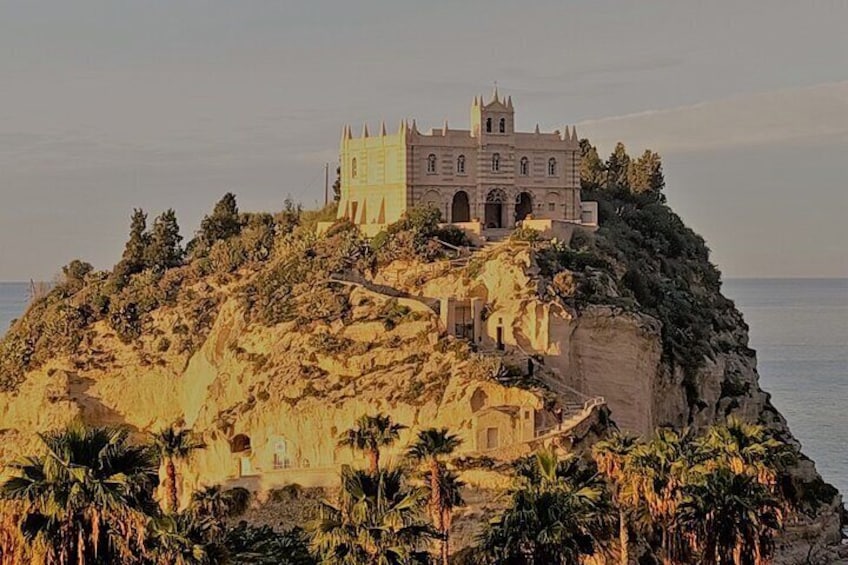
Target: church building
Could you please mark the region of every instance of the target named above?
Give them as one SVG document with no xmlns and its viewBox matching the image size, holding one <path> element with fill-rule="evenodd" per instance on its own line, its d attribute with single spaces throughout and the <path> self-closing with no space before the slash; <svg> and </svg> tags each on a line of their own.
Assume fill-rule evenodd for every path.
<svg viewBox="0 0 848 565">
<path fill-rule="evenodd" d="M 580 150 L 575 127 L 549 132 L 516 132 L 512 97 L 501 100 L 496 88 L 490 102 L 474 97 L 470 113 L 470 129 L 450 129 L 447 123 L 427 134 L 418 131 L 416 122 L 401 121 L 396 133 L 388 135 L 384 124 L 372 135 L 365 124 L 360 136 L 354 138 L 350 126 L 344 126 L 340 147 L 341 189 L 338 217 L 348 219 L 368 232 L 375 233 L 387 224 L 397 221 L 408 208 L 432 205 L 440 210 L 443 221 L 478 233 L 512 228 L 525 219 L 544 220 L 592 226 L 597 224 L 595 203 L 581 203 L 579 174 Z"/>
</svg>

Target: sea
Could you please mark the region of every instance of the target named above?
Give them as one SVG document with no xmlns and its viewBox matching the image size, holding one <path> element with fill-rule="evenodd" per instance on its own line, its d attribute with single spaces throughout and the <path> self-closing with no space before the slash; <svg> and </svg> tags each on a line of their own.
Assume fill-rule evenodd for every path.
<svg viewBox="0 0 848 565">
<path fill-rule="evenodd" d="M 801 442 L 805 453 L 813 459 L 825 480 L 837 487 L 843 494 L 848 494 L 848 279 L 727 279 L 723 287 L 724 294 L 735 301 L 750 327 L 750 346 L 757 350 L 761 388 L 772 394 L 772 402 L 787 420 L 793 433 Z M 29 301 L 30 283 L 0 283 L 0 334 L 4 333 L 13 319 L 21 315 Z"/>
</svg>

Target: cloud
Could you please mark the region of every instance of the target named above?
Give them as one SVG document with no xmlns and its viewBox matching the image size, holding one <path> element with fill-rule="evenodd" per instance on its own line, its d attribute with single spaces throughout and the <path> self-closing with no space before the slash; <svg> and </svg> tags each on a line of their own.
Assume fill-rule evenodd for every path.
<svg viewBox="0 0 848 565">
<path fill-rule="evenodd" d="M 668 154 L 727 148 L 785 144 L 806 145 L 848 140 L 848 81 L 812 85 L 807 87 L 743 95 L 692 105 L 585 121 L 578 124 L 578 131 L 606 152 L 619 140 L 630 146 L 647 147 Z"/>
</svg>

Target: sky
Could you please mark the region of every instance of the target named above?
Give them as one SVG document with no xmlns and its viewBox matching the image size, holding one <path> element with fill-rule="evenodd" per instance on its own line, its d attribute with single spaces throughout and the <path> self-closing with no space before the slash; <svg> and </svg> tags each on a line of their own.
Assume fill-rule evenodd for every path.
<svg viewBox="0 0 848 565">
<path fill-rule="evenodd" d="M 81 258 L 108 269 L 119 259 L 133 207 L 155 214 L 174 207 L 186 238 L 225 191 L 236 192 L 242 210 L 279 210 L 287 195 L 311 208 L 323 199 L 323 163 L 337 161 L 341 127 L 350 122 L 357 134 L 366 120 L 374 132 L 383 118 L 392 130 L 402 118 L 416 118 L 420 129 L 449 125 L 466 129 L 472 96 L 491 93 L 493 82 L 515 102 L 518 130 L 552 130 L 574 125 L 606 154 L 621 139 L 634 155 L 649 147 L 663 154 L 669 204 L 706 239 L 725 277 L 847 277 L 848 273 L 848 47 L 847 1 L 545 1 L 325 1 L 197 0 L 133 2 L 0 0 L 0 280 L 50 279 L 71 259 Z"/>
</svg>

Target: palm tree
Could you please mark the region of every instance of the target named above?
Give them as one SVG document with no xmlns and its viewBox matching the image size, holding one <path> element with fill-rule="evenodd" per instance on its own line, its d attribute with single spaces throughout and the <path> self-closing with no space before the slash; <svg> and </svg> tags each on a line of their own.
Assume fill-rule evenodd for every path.
<svg viewBox="0 0 848 565">
<path fill-rule="evenodd" d="M 526 461 L 519 465 L 519 480 L 517 488 L 513 490 L 511 504 L 498 520 L 490 525 L 482 537 L 481 544 L 485 556 L 491 563 L 523 565 L 577 565 L 582 557 L 594 554 L 607 534 L 609 526 L 605 517 L 608 507 L 603 484 L 597 474 L 581 465 L 575 456 L 561 461 L 552 450 L 537 453 L 534 461 Z"/>
<path fill-rule="evenodd" d="M 638 503 L 638 497 L 634 486 L 635 480 L 629 464 L 630 457 L 637 444 L 636 437 L 615 432 L 608 439 L 596 443 L 593 449 L 593 456 L 600 472 L 607 477 L 613 502 L 619 509 L 619 531 L 620 561 L 621 565 L 629 565 L 629 525 L 627 516 L 628 512 L 634 510 Z"/>
<path fill-rule="evenodd" d="M 241 515 L 248 509 L 252 496 L 247 489 L 240 487 L 225 490 L 219 485 L 206 487 L 193 493 L 190 508 L 191 513 L 197 516 L 209 517 L 220 523 L 226 519 Z"/>
<path fill-rule="evenodd" d="M 364 415 L 357 419 L 355 426 L 342 434 L 339 439 L 338 445 L 367 453 L 369 458 L 369 469 L 372 474 L 379 470 L 380 448 L 393 445 L 399 438 L 399 432 L 407 427 L 393 422 L 389 415 L 378 414 L 374 416 Z"/>
<path fill-rule="evenodd" d="M 319 520 L 312 525 L 312 545 L 322 563 L 337 565 L 407 565 L 429 563 L 429 554 L 422 549 L 428 540 L 437 534 L 424 522 L 423 511 L 426 495 L 425 490 L 407 487 L 403 472 L 398 469 L 379 470 L 375 473 L 354 469 L 343 465 L 341 475 L 341 488 L 337 506 L 323 501 Z"/>
<path fill-rule="evenodd" d="M 736 473 L 730 468 L 720 467 L 710 470 L 703 468 L 696 481 L 683 487 L 684 496 L 679 508 L 678 519 L 681 526 L 689 530 L 700 554 L 700 562 L 706 565 L 729 564 L 766 564 L 772 555 L 774 534 L 782 525 L 782 515 L 779 503 L 766 486 L 761 483 L 752 475 Z"/>
<path fill-rule="evenodd" d="M 166 479 L 165 483 L 166 493 L 166 510 L 176 512 L 178 508 L 178 490 L 177 485 L 176 462 L 186 460 L 193 451 L 206 447 L 203 443 L 195 437 L 191 430 L 180 428 L 175 425 L 171 425 L 153 434 L 153 441 L 166 468 Z"/>
<path fill-rule="evenodd" d="M 791 460 L 794 454 L 789 446 L 773 437 L 766 427 L 760 425 L 747 423 L 735 417 L 730 417 L 725 425 L 712 427 L 700 443 L 704 453 L 704 460 L 715 466 L 725 466 L 737 474 L 745 473 L 755 478 L 761 483 L 775 489 L 778 474 L 785 464 Z"/>
<path fill-rule="evenodd" d="M 29 545 L 42 555 L 44 562 L 82 565 L 88 561 L 133 563 L 143 552 L 142 544 L 148 514 L 155 513 L 156 505 L 151 495 L 157 480 L 155 455 L 147 446 L 130 445 L 128 430 L 121 428 L 87 427 L 80 422 L 74 422 L 63 430 L 38 435 L 47 453 L 24 458 L 7 465 L 12 476 L 0 486 L 0 497 L 19 504 L 23 511 L 21 530 Z"/>
<path fill-rule="evenodd" d="M 650 519 L 650 526 L 659 530 L 661 553 L 661 557 L 664 563 L 673 563 L 681 557 L 684 546 L 675 518 L 681 494 L 680 489 L 696 460 L 695 446 L 688 431 L 679 432 L 666 428 L 656 430 L 654 437 L 647 443 L 635 446 L 627 459 L 633 479 L 629 496 L 644 506 Z"/>
<path fill-rule="evenodd" d="M 279 532 L 268 526 L 252 526 L 242 520 L 236 527 L 232 527 L 227 530 L 225 538 L 225 543 L 228 555 L 228 565 L 315 565 L 315 561 L 309 551 L 309 540 L 304 531 L 298 527 Z"/>
<path fill-rule="evenodd" d="M 154 562 L 163 565 L 208 565 L 221 562 L 225 551 L 222 545 L 217 541 L 217 525 L 213 519 L 184 512 L 163 515 L 152 518 L 148 524 L 148 540 Z"/>
<path fill-rule="evenodd" d="M 438 484 L 440 505 L 441 509 L 440 515 L 441 531 L 441 556 L 443 565 L 449 564 L 450 555 L 450 534 L 453 518 L 453 509 L 464 506 L 465 502 L 461 493 L 466 484 L 461 481 L 456 473 L 450 470 L 442 469 Z"/>
<path fill-rule="evenodd" d="M 457 436 L 449 433 L 447 428 L 430 428 L 419 431 L 416 442 L 409 448 L 407 454 L 412 460 L 426 464 L 429 484 L 430 498 L 429 510 L 434 526 L 443 536 L 441 543 L 442 564 L 447 565 L 449 552 L 448 545 L 448 534 L 444 519 L 445 513 L 450 513 L 450 509 L 442 496 L 443 478 L 445 470 L 440 458 L 452 454 L 461 443 L 461 439 Z"/>
</svg>

